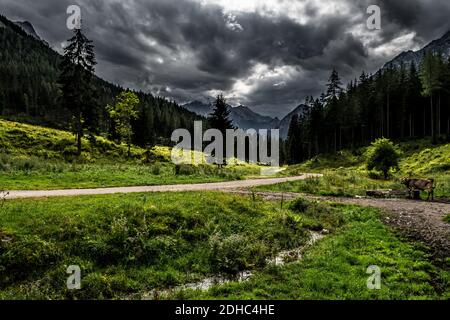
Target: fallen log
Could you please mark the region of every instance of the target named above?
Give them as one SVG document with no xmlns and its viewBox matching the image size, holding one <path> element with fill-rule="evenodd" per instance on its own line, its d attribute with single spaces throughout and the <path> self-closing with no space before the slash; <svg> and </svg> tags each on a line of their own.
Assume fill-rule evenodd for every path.
<svg viewBox="0 0 450 320">
<path fill-rule="evenodd" d="M 366 195 L 370 197 L 383 198 L 403 197 L 409 196 L 408 195 L 408 191 L 406 190 L 394 190 L 388 189 L 390 190 L 368 190 L 366 191 Z"/>
</svg>

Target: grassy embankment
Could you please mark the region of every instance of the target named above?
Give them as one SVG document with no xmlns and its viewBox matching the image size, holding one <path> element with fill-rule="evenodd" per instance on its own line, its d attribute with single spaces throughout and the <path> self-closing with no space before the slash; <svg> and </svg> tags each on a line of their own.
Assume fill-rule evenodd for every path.
<svg viewBox="0 0 450 320">
<path fill-rule="evenodd" d="M 259 175 L 261 169 L 257 166 L 248 164 L 230 165 L 222 169 L 209 165 L 181 165 L 176 167 L 170 160 L 170 149 L 166 147 L 155 147 L 150 150 L 132 147 L 133 159 L 127 159 L 127 147 L 122 144 L 117 144 L 102 137 L 95 137 L 95 141 L 83 140 L 83 151 L 81 157 L 75 157 L 75 140 L 72 134 L 68 132 L 2 120 L 0 120 L 0 190 L 76 188 L 87 188 L 121 186 L 166 184 L 208 182 L 242 179 L 247 176 Z"/>
<path fill-rule="evenodd" d="M 403 153 L 398 171 L 392 172 L 389 180 L 383 180 L 378 172 L 370 172 L 366 169 L 364 153 L 366 148 L 361 148 L 354 151 L 343 151 L 333 155 L 323 155 L 298 165 L 290 166 L 284 174 L 293 175 L 302 172 L 316 172 L 324 174 L 324 178 L 311 178 L 306 180 L 286 183 L 273 186 L 264 186 L 256 189 L 261 190 L 300 192 L 322 195 L 343 196 L 365 195 L 366 190 L 375 189 L 406 189 L 399 181 L 400 178 L 409 176 L 421 178 L 434 178 L 436 183 L 435 198 L 450 198 L 450 144 L 432 145 L 429 140 L 418 140 L 398 144 Z"/>
<path fill-rule="evenodd" d="M 64 198 L 15 200 L 6 202 L 0 213 L 0 236 L 4 241 L 0 241 L 0 299 L 112 298 L 139 297 L 154 289 L 163 289 L 199 280 L 212 275 L 223 274 L 232 275 L 241 270 L 256 270 L 254 278 L 245 283 L 232 283 L 215 288 L 207 292 L 178 292 L 170 298 L 269 298 L 273 299 L 332 298 L 338 299 L 357 298 L 384 299 L 449 298 L 449 273 L 430 264 L 423 249 L 401 241 L 379 220 L 379 213 L 375 209 L 320 203 L 310 203 L 300 199 L 281 209 L 279 202 L 269 202 L 256 198 L 211 192 L 197 193 L 138 194 Z M 327 228 L 332 233 L 307 251 L 302 261 L 276 267 L 267 264 L 266 260 L 281 250 L 301 246 L 307 239 L 308 230 L 318 230 Z M 82 274 L 82 289 L 69 291 L 66 287 L 67 265 L 80 265 Z M 366 286 L 366 268 L 371 265 L 378 265 L 382 272 L 382 290 L 369 290 Z"/>
</svg>

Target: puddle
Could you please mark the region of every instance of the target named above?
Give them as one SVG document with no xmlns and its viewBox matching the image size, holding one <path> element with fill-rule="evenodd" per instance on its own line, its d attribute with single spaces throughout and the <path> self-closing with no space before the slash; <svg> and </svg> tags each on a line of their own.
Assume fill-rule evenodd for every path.
<svg viewBox="0 0 450 320">
<path fill-rule="evenodd" d="M 244 282 L 250 279 L 253 275 L 254 271 L 247 270 L 239 273 L 234 277 L 215 276 L 206 278 L 200 281 L 183 285 L 169 289 L 161 290 L 153 290 L 142 296 L 142 300 L 164 299 L 164 297 L 176 292 L 188 289 L 206 291 L 216 285 L 222 285 L 231 282 Z M 282 251 L 277 254 L 277 256 L 267 261 L 269 264 L 273 264 L 277 266 L 281 266 L 287 263 L 298 261 L 302 259 L 302 255 L 304 251 L 326 235 L 327 231 L 325 230 L 321 232 L 310 232 L 310 237 L 306 244 L 301 247 L 289 250 Z"/>
</svg>

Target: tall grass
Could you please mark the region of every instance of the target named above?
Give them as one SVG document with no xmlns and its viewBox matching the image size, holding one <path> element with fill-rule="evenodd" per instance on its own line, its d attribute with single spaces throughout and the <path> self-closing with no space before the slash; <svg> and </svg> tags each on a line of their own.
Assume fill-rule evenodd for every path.
<svg viewBox="0 0 450 320">
<path fill-rule="evenodd" d="M 215 274 L 233 275 L 242 270 L 263 268 L 267 260 L 281 250 L 297 247 L 306 241 L 310 220 L 304 220 L 294 211 L 280 209 L 276 203 L 268 203 L 261 200 L 216 193 L 175 193 L 171 194 L 146 194 L 103 196 L 40 200 L 22 200 L 8 202 L 0 216 L 0 236 L 11 241 L 0 241 L 0 298 L 114 298 L 158 288 L 167 288 Z M 67 265 L 80 265 L 83 275 L 81 291 L 68 291 L 65 285 L 67 277 L 66 271 Z"/>
</svg>

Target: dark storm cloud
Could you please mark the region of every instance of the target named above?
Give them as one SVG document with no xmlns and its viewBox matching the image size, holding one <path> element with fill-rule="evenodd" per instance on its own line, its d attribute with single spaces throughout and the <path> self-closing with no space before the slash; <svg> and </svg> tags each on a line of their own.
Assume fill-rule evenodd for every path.
<svg viewBox="0 0 450 320">
<path fill-rule="evenodd" d="M 370 51 L 412 31 L 416 32 L 415 43 L 423 44 L 439 36 L 449 29 L 450 0 L 367 0 L 356 2 L 348 0 L 336 0 L 350 5 L 350 10 L 337 14 L 333 12 L 323 14 L 322 2 L 304 0 L 303 14 L 309 19 L 301 23 L 285 12 L 268 15 L 259 11 L 226 13 L 221 6 L 211 4 L 205 5 L 193 0 L 110 1 L 102 0 L 59 0 L 30 1 L 2 0 L 2 12 L 13 20 L 29 20 L 35 27 L 38 33 L 56 48 L 61 50 L 61 43 L 71 35 L 65 26 L 67 5 L 78 4 L 82 10 L 83 26 L 87 34 L 95 43 L 99 63 L 97 70 L 98 74 L 110 81 L 129 87 L 151 91 L 183 102 L 208 96 L 213 91 L 231 92 L 234 96 L 229 98 L 234 102 L 247 104 L 257 111 L 278 116 L 285 114 L 299 103 L 308 95 L 318 95 L 322 91 L 330 70 L 336 68 L 346 81 L 352 79 L 363 70 L 374 71 L 386 56 L 372 56 Z M 369 4 L 378 4 L 382 11 L 382 28 L 369 43 L 349 33 L 357 26 L 365 25 L 366 9 Z M 289 67 L 291 73 L 273 78 L 255 74 L 256 65 L 265 65 L 271 68 Z M 248 92 L 240 92 L 235 83 L 239 81 L 249 84 L 252 89 Z M 399 52 L 387 53 L 392 56 Z M 297 1 L 291 1 L 294 7 Z"/>
<path fill-rule="evenodd" d="M 450 14 L 450 1 L 446 0 L 410 0 L 406 1 L 402 0 L 365 0 L 358 3 L 361 10 L 372 4 L 378 5 L 381 9 L 382 17 L 382 22 L 381 37 L 378 42 L 372 43 L 375 45 L 391 40 L 407 32 L 415 32 L 416 36 L 415 40 L 420 44 L 424 44 L 436 38 L 441 36 L 450 29 L 450 21 L 448 18 Z"/>
</svg>

